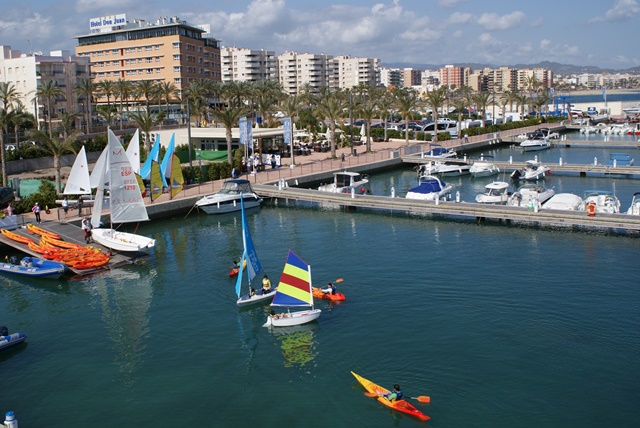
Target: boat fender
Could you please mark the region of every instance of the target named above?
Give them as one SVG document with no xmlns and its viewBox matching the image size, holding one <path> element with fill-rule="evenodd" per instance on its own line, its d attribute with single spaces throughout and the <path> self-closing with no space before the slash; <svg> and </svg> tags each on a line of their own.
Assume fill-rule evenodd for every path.
<svg viewBox="0 0 640 428">
<path fill-rule="evenodd" d="M 594 217 L 596 213 L 596 205 L 592 200 L 588 205 L 587 209 L 589 218 L 590 217 Z"/>
</svg>

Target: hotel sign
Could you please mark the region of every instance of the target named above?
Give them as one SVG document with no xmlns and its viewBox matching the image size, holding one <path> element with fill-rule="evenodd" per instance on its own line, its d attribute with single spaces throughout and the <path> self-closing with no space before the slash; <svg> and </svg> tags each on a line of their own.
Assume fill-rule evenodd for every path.
<svg viewBox="0 0 640 428">
<path fill-rule="evenodd" d="M 108 28 L 110 29 L 117 26 L 126 25 L 126 14 L 117 14 L 119 15 L 114 15 L 95 18 L 90 18 L 90 30 L 106 29 Z"/>
</svg>

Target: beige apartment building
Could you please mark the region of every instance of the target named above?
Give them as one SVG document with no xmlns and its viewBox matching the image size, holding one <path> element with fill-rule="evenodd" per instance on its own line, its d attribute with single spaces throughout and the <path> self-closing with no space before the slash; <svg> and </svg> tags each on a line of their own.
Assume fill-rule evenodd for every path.
<svg viewBox="0 0 640 428">
<path fill-rule="evenodd" d="M 374 87 L 378 86 L 380 82 L 379 69 L 379 59 L 375 58 L 368 58 L 345 56 L 335 56 L 338 78 L 338 87 L 342 89 L 347 89 L 361 85 Z"/>
<path fill-rule="evenodd" d="M 221 57 L 222 81 L 234 81 L 241 82 L 267 80 L 277 80 L 277 60 L 274 51 L 254 50 L 245 48 L 227 47 L 221 48 Z"/>
<path fill-rule="evenodd" d="M 89 63 L 87 59 L 73 55 L 68 51 L 52 51 L 48 56 L 40 53 L 33 53 L 25 54 L 18 50 L 12 50 L 10 46 L 0 46 L 0 81 L 13 84 L 19 95 L 20 101 L 27 111 L 33 114 L 39 122 L 43 121 L 47 113 L 47 100 L 36 98 L 36 93 L 43 81 L 53 81 L 59 86 L 65 96 L 55 100 L 52 110 L 53 116 L 69 112 L 74 113 L 82 111 L 82 106 L 77 103 L 77 98 L 72 91 L 79 79 L 89 78 Z"/>
<path fill-rule="evenodd" d="M 180 95 L 184 92 L 192 80 L 201 78 L 222 81 L 220 50 L 219 40 L 210 37 L 206 28 L 192 25 L 176 17 L 161 18 L 154 22 L 137 19 L 131 22 L 122 19 L 118 20 L 119 24 L 92 30 L 90 34 L 78 36 L 77 55 L 88 58 L 91 66 L 91 76 L 94 81 L 115 80 L 123 79 L 136 82 L 145 80 L 174 83 Z"/>
<path fill-rule="evenodd" d="M 333 88 L 337 87 L 337 76 L 335 67 L 336 63 L 331 55 L 289 52 L 285 52 L 277 57 L 278 80 L 287 94 L 291 95 L 295 95 L 300 93 L 303 87 L 307 86 L 315 91 L 325 87 Z"/>
</svg>

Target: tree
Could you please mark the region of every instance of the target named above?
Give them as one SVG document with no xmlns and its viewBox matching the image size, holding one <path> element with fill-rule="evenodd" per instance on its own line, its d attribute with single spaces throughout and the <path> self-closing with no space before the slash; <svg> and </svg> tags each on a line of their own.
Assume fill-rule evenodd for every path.
<svg viewBox="0 0 640 428">
<path fill-rule="evenodd" d="M 178 98 L 178 91 L 176 85 L 172 82 L 165 82 L 160 83 L 157 88 L 158 95 L 165 103 L 166 111 L 166 115 L 169 116 L 169 105 L 171 101 Z"/>
<path fill-rule="evenodd" d="M 54 110 L 55 108 L 55 103 L 58 98 L 64 98 L 64 93 L 57 83 L 52 80 L 43 80 L 36 91 L 36 97 L 45 100 L 47 105 L 47 110 L 46 114 L 48 127 L 48 133 L 50 138 L 52 136 L 51 119 L 53 114 L 52 107 L 52 101 L 54 104 Z"/>
<path fill-rule="evenodd" d="M 55 177 L 56 191 L 59 195 L 62 191 L 61 187 L 60 162 L 60 157 L 65 154 L 74 152 L 74 145 L 78 137 L 79 133 L 75 132 L 65 139 L 60 139 L 58 136 L 52 137 L 45 133 L 39 130 L 31 131 L 31 135 L 33 139 L 42 143 L 42 147 L 47 153 L 53 157 L 53 165 L 55 172 Z"/>
<path fill-rule="evenodd" d="M 376 92 L 375 88 L 371 88 L 367 86 L 357 88 L 362 97 L 362 102 L 357 105 L 358 116 L 362 118 L 365 122 L 366 146 L 366 151 L 371 152 L 371 140 L 370 136 L 371 122 L 378 112 L 378 109 L 376 101 L 378 98 L 378 92 Z"/>
<path fill-rule="evenodd" d="M 79 97 L 77 98 L 86 100 L 87 105 L 86 112 L 86 134 L 90 133 L 90 127 L 92 116 L 92 106 L 94 99 L 94 95 L 96 91 L 96 84 L 91 81 L 91 79 L 86 78 L 84 79 L 80 79 L 73 89 L 74 93 Z M 85 112 L 83 106 L 83 115 Z"/>
<path fill-rule="evenodd" d="M 124 129 L 123 128 L 124 118 L 124 106 L 132 95 L 135 88 L 133 82 L 126 80 L 121 78 L 116 81 L 114 85 L 114 90 L 115 94 L 120 100 L 120 107 L 119 111 L 120 121 L 120 130 Z"/>
<path fill-rule="evenodd" d="M 320 116 L 328 123 L 331 157 L 336 159 L 336 148 L 335 137 L 336 123 L 342 116 L 346 106 L 346 99 L 343 92 L 338 90 L 332 91 L 323 87 L 317 99 L 316 110 L 319 116 Z"/>
<path fill-rule="evenodd" d="M 456 109 L 457 113 L 457 131 L 459 138 L 461 135 L 461 126 L 462 116 L 465 109 L 469 108 L 469 104 L 467 98 L 461 96 L 459 97 L 455 97 L 451 100 L 450 104 Z"/>
<path fill-rule="evenodd" d="M 412 89 L 402 88 L 397 88 L 393 90 L 393 94 L 395 99 L 395 106 L 402 116 L 405 122 L 405 144 L 409 146 L 408 129 L 409 114 L 416 109 L 418 104 L 418 100 L 415 93 Z"/>
<path fill-rule="evenodd" d="M 232 128 L 238 124 L 240 118 L 244 116 L 250 111 L 246 102 L 250 92 L 243 92 L 243 88 L 248 89 L 246 84 L 242 84 L 238 82 L 225 82 L 220 87 L 220 97 L 224 104 L 215 109 L 211 113 L 219 122 L 223 124 L 226 130 L 227 153 L 229 165 L 233 165 L 232 148 Z"/>
<path fill-rule="evenodd" d="M 151 114 L 147 109 L 143 111 L 133 112 L 128 116 L 146 137 L 144 140 L 144 145 L 145 153 L 148 155 L 151 149 L 151 142 L 149 136 L 153 128 L 157 125 L 163 120 L 163 115 L 159 116 Z"/>
<path fill-rule="evenodd" d="M 375 96 L 378 115 L 379 118 L 383 120 L 384 134 L 384 139 L 386 142 L 388 138 L 387 135 L 388 129 L 387 131 L 388 120 L 391 115 L 393 109 L 394 103 L 394 99 L 392 94 L 387 87 L 383 88 L 376 88 L 373 96 Z"/>
<path fill-rule="evenodd" d="M 485 116 L 487 107 L 491 104 L 492 100 L 491 94 L 487 92 L 480 92 L 473 95 L 472 98 L 473 101 L 476 105 L 478 111 L 482 112 L 480 117 L 481 121 L 481 126 L 485 128 Z"/>
<path fill-rule="evenodd" d="M 114 81 L 105 80 L 98 83 L 98 87 L 101 94 L 107 98 L 107 102 L 106 109 L 102 109 L 102 113 L 103 117 L 107 120 L 107 125 L 111 127 L 111 120 L 113 115 L 113 111 L 110 103 L 111 97 L 114 97 L 116 92 L 116 82 Z"/>
<path fill-rule="evenodd" d="M 443 106 L 447 98 L 447 91 L 446 87 L 441 87 L 439 88 L 428 92 L 426 96 L 426 103 L 431 107 L 432 111 L 432 116 L 434 123 L 434 142 L 438 142 L 438 112 Z"/>
<path fill-rule="evenodd" d="M 146 109 L 149 111 L 150 101 L 153 97 L 153 93 L 155 89 L 155 83 L 151 80 L 143 80 L 138 82 L 135 89 L 136 95 L 139 98 L 144 98 L 145 100 Z"/>
<path fill-rule="evenodd" d="M 0 82 L 0 99 L 2 102 L 2 111 L 0 114 L 3 118 L 0 122 L 1 127 L 0 127 L 2 135 L 0 137 L 0 161 L 2 164 L 2 173 L 3 187 L 7 187 L 6 163 L 5 138 L 8 138 L 8 127 L 11 122 L 11 117 L 10 112 L 12 109 L 14 103 L 18 102 L 19 98 L 18 92 L 13 84 L 8 82 Z"/>
<path fill-rule="evenodd" d="M 278 102 L 284 96 L 282 86 L 278 82 L 271 80 L 262 80 L 255 83 L 252 88 L 252 101 L 262 120 L 262 122 L 268 124 L 270 116 Z"/>
</svg>

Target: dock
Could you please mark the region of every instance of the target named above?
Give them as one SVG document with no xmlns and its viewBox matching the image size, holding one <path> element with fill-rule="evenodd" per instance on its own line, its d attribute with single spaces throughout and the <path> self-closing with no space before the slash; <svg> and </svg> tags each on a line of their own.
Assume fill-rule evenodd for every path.
<svg viewBox="0 0 640 428">
<path fill-rule="evenodd" d="M 538 227 L 560 227 L 578 230 L 599 230 L 617 234 L 640 236 L 640 216 L 633 216 L 625 214 L 605 214 L 599 213 L 593 217 L 589 217 L 586 212 L 580 211 L 543 210 L 535 211 L 525 207 L 507 206 L 448 201 L 428 201 L 382 196 L 322 192 L 317 190 L 288 187 L 283 188 L 267 185 L 254 185 L 254 190 L 263 197 L 271 199 L 271 204 L 275 206 L 296 206 L 298 201 L 347 210 L 364 210 L 381 212 L 389 214 L 418 215 L 429 218 L 456 219 L 480 223 L 491 221 L 508 225 L 515 224 Z"/>
<path fill-rule="evenodd" d="M 46 230 L 57 234 L 66 242 L 86 246 L 81 228 L 70 223 L 64 223 L 52 221 L 45 221 L 38 225 L 38 226 Z M 131 256 L 125 254 L 114 252 L 111 256 L 109 261 L 106 265 L 95 268 L 87 269 L 77 269 L 69 266 L 68 270 L 79 276 L 83 276 L 112 269 L 126 264 L 130 264 L 134 259 L 139 257 L 145 253 L 142 253 Z M 0 234 L 0 242 L 15 249 L 34 257 L 42 258 L 42 255 L 32 250 L 25 244 L 14 241 Z M 39 242 L 39 236 L 28 233 L 26 228 L 13 229 L 12 232 L 31 239 L 35 242 Z M 109 248 L 104 247 L 96 243 L 90 245 L 105 252 L 109 251 Z"/>
</svg>

